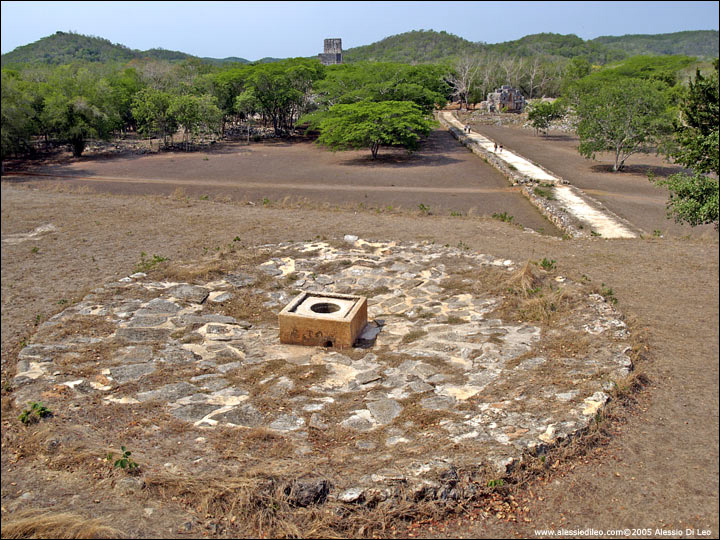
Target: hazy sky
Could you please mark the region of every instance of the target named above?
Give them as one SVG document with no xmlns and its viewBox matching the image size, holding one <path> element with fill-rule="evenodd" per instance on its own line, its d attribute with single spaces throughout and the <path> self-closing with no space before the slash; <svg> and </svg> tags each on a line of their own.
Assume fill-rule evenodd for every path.
<svg viewBox="0 0 720 540">
<path fill-rule="evenodd" d="M 605 35 L 646 34 L 718 29 L 718 2 L 521 2 L 505 1 L 483 2 L 132 2 L 66 2 L 2 1 L 1 6 L 1 49 L 4 53 L 59 31 L 70 31 L 97 36 L 140 50 L 158 47 L 185 52 L 193 55 L 220 58 L 232 56 L 255 60 L 265 57 L 313 56 L 322 51 L 323 38 L 342 37 L 344 49 L 369 44 L 391 35 L 418 29 L 445 31 L 472 41 L 495 43 L 517 39 L 529 34 L 544 32 L 575 34 L 586 40 Z"/>
</svg>

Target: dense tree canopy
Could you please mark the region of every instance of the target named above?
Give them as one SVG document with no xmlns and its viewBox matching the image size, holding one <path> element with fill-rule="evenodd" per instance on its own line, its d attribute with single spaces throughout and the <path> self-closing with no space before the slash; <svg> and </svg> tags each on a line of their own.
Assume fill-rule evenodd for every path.
<svg viewBox="0 0 720 540">
<path fill-rule="evenodd" d="M 345 65 L 323 66 L 315 59 L 300 58 L 251 64 L 220 61 L 211 62 L 172 51 L 134 51 L 98 38 L 62 32 L 3 57 L 3 63 L 17 57 L 27 62 L 3 70 L 2 156 L 22 154 L 46 144 L 68 143 L 80 154 L 87 140 L 137 133 L 161 137 L 165 143 L 181 127 L 188 143 L 200 135 L 249 121 L 273 128 L 277 136 L 292 133 L 301 115 L 317 128 L 333 106 L 362 103 L 407 102 L 415 104 L 425 115 L 454 97 L 468 104 L 484 100 L 489 92 L 505 83 L 519 88 L 526 98 L 557 97 L 567 88 L 570 104 L 578 106 L 578 97 L 586 91 L 625 79 L 643 79 L 657 83 L 671 104 L 683 93 L 678 70 L 688 69 L 694 59 L 685 57 L 645 57 L 628 59 L 603 67 L 589 63 L 597 61 L 596 48 L 574 36 L 540 34 L 498 46 L 470 42 L 443 32 L 415 31 L 380 42 L 368 53 L 375 60 L 394 58 L 387 50 L 398 48 L 400 60 L 414 63 L 356 61 L 360 56 L 347 50 Z M 424 64 L 433 57 L 443 63 Z M 452 62 L 462 56 L 466 63 Z M 535 114 L 550 112 L 541 108 Z"/>
<path fill-rule="evenodd" d="M 698 69 L 694 80 L 690 84 L 680 104 L 681 118 L 675 129 L 677 146 L 670 154 L 677 162 L 692 170 L 693 174 L 676 174 L 657 182 L 668 187 L 670 196 L 667 206 L 669 215 L 674 217 L 678 222 L 685 222 L 693 226 L 712 223 L 718 228 L 719 198 L 718 180 L 719 168 L 719 141 L 718 132 L 720 124 L 718 78 L 718 63 L 716 59 L 715 64 L 715 73 L 705 78 Z"/>
<path fill-rule="evenodd" d="M 431 123 L 415 103 L 400 101 L 390 101 L 374 102 L 367 101 L 353 104 L 341 104 L 333 106 L 320 124 L 321 134 L 317 142 L 334 150 L 369 148 L 374 159 L 376 159 L 380 146 L 400 146 L 410 150 L 417 148 L 421 135 L 427 135 L 431 128 Z"/>
<path fill-rule="evenodd" d="M 638 152 L 648 151 L 658 145 L 671 128 L 671 123 L 666 96 L 658 83 L 637 79 L 622 79 L 613 83 L 602 85 L 579 95 L 576 112 L 579 118 L 577 130 L 580 139 L 579 152 L 587 158 L 594 158 L 596 153 L 605 151 L 613 153 L 615 157 L 613 170 L 618 171 L 622 169 L 628 157 Z"/>
<path fill-rule="evenodd" d="M 27 90 L 28 83 L 20 79 L 17 73 L 3 70 L 1 76 L 2 108 L 1 118 L 2 156 L 3 160 L 11 154 L 17 154 L 27 150 L 29 142 L 34 130 L 33 122 L 34 112 L 31 94 Z"/>
</svg>

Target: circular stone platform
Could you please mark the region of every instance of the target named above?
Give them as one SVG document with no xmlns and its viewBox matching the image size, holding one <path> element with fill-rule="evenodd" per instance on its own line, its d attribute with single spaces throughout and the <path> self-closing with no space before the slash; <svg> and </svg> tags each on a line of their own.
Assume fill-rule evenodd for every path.
<svg viewBox="0 0 720 540">
<path fill-rule="evenodd" d="M 333 245 L 325 242 L 287 243 L 257 247 L 254 253 L 264 263 L 240 266 L 201 283 L 152 281 L 142 272 L 105 285 L 43 324 L 29 345 L 20 352 L 15 387 L 19 407 L 61 388 L 78 403 L 139 408 L 156 405 L 197 434 L 223 427 L 235 433 L 227 444 L 238 444 L 238 461 L 273 469 L 273 458 L 307 463 L 316 475 L 329 479 L 331 495 L 349 503 L 364 500 L 369 492 L 390 494 L 399 483 L 435 496 L 447 496 L 448 472 L 480 470 L 497 478 L 525 456 L 536 456 L 557 442 L 584 430 L 609 398 L 606 392 L 632 368 L 628 329 L 613 305 L 586 286 L 531 265 L 538 280 L 523 290 L 515 279 L 522 270 L 516 263 L 462 249 L 422 243 L 372 243 L 348 237 L 352 241 Z M 279 344 L 277 314 L 299 291 L 316 291 L 367 296 L 369 325 L 364 348 L 340 350 Z M 260 431 L 282 440 L 282 452 L 268 455 L 266 445 L 252 446 Z M 212 468 L 214 452 L 197 450 L 208 469 Z M 524 301 L 507 310 L 505 300 L 512 295 Z M 160 420 L 149 437 L 165 437 Z"/>
</svg>

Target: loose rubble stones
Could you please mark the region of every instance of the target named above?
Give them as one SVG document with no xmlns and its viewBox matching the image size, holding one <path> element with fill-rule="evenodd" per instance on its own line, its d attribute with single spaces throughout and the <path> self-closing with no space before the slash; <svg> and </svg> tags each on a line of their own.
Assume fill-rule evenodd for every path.
<svg viewBox="0 0 720 540">
<path fill-rule="evenodd" d="M 587 293 L 561 324 L 548 330 L 537 325 L 493 317 L 503 298 L 447 286 L 454 278 L 458 284 L 489 266 L 509 275 L 518 269 L 516 263 L 465 250 L 422 243 L 372 243 L 350 236 L 336 247 L 324 242 L 271 244 L 258 248 L 268 259 L 256 268 L 243 267 L 207 283 L 154 282 L 142 273 L 106 285 L 47 321 L 18 356 L 16 402 L 21 407 L 49 389 L 63 386 L 78 399 L 130 407 L 160 402 L 175 419 L 205 430 L 223 426 L 238 430 L 267 429 L 289 441 L 297 459 L 317 460 L 312 465 L 333 481 L 299 499 L 325 500 L 327 494 L 347 503 L 374 500 L 399 482 L 441 498 L 455 489 L 441 478 L 445 471 L 483 467 L 500 476 L 525 455 L 541 453 L 547 448 L 584 430 L 608 400 L 608 388 L 632 369 L 628 329 L 616 309 L 600 295 Z M 363 347 L 347 351 L 279 344 L 277 322 L 239 320 L 223 312 L 224 302 L 240 292 L 256 296 L 264 307 L 276 315 L 290 298 L 302 291 L 367 295 L 370 326 L 362 337 Z M 588 337 L 571 352 L 543 350 L 543 344 L 565 333 Z M 320 457 L 311 446 L 320 433 L 325 440 Z M 243 449 L 262 463 L 263 453 L 246 444 Z M 571 280 L 557 278 L 557 287 L 573 287 Z"/>
</svg>

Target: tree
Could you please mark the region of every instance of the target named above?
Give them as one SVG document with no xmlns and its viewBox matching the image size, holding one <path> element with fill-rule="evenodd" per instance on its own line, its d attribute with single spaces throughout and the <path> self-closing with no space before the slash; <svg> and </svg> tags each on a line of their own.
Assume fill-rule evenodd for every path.
<svg viewBox="0 0 720 540">
<path fill-rule="evenodd" d="M 605 84 L 578 94 L 577 113 L 579 119 L 577 131 L 580 139 L 579 152 L 585 157 L 594 159 L 597 152 L 608 151 L 614 153 L 615 159 L 613 170 L 617 172 L 623 168 L 627 158 L 638 152 L 648 152 L 652 146 L 657 146 L 671 128 L 671 124 L 666 96 L 657 82 L 635 79 L 619 79 L 613 83 Z"/>
<path fill-rule="evenodd" d="M 426 113 L 430 113 L 436 105 L 445 105 L 450 94 L 450 89 L 443 77 L 445 70 L 442 66 L 431 65 L 411 66 L 404 64 L 384 62 L 364 62 L 355 64 L 343 64 L 328 68 L 326 77 L 315 84 L 314 90 L 318 104 L 322 107 L 328 108 L 337 104 L 346 104 L 364 101 L 413 101 Z"/>
<path fill-rule="evenodd" d="M 163 140 L 163 144 L 167 146 L 167 136 L 174 134 L 177 129 L 177 120 L 171 115 L 170 106 L 173 99 L 171 95 L 163 91 L 148 87 L 141 90 L 136 94 L 131 107 L 132 113 L 138 125 L 139 132 L 149 136 L 156 134 L 161 136 Z"/>
<path fill-rule="evenodd" d="M 553 102 L 542 101 L 532 105 L 528 113 L 528 118 L 535 129 L 536 133 L 541 130 L 546 136 L 548 128 L 552 120 L 562 118 L 565 113 L 565 108 L 561 101 L 557 100 Z"/>
<path fill-rule="evenodd" d="M 26 152 L 30 147 L 30 143 L 33 132 L 33 121 L 34 113 L 32 96 L 28 90 L 28 84 L 20 79 L 17 73 L 3 70 L 1 76 L 2 88 L 1 141 L 1 156 L 4 160 L 8 155 Z"/>
<path fill-rule="evenodd" d="M 589 61 L 584 57 L 573 57 L 566 67 L 562 80 L 562 90 L 567 93 L 574 83 L 587 76 L 591 73 L 592 67 Z"/>
<path fill-rule="evenodd" d="M 134 96 L 142 89 L 143 85 L 141 80 L 135 69 L 131 68 L 126 68 L 121 72 L 117 72 L 111 75 L 108 80 L 112 91 L 112 99 L 119 115 L 121 120 L 121 129 L 124 131 L 130 128 L 136 128 L 136 121 L 132 114 L 132 104 Z"/>
<path fill-rule="evenodd" d="M 479 68 L 478 58 L 474 56 L 466 55 L 455 62 L 451 71 L 446 77 L 446 80 L 452 89 L 452 96 L 465 105 L 466 110 L 468 107 L 468 100 L 473 90 L 477 73 Z"/>
<path fill-rule="evenodd" d="M 191 142 L 195 135 L 201 132 L 205 133 L 219 131 L 220 125 L 222 118 L 222 113 L 215 103 L 215 98 L 209 95 L 196 96 L 192 95 L 180 95 L 173 98 L 168 108 L 167 112 L 168 116 L 176 120 L 178 124 L 184 128 L 186 145 Z"/>
<path fill-rule="evenodd" d="M 718 60 L 715 59 L 715 73 L 706 78 L 697 69 L 695 80 L 690 82 L 688 89 L 680 105 L 681 121 L 675 127 L 675 139 L 678 147 L 670 153 L 675 161 L 693 170 L 693 175 L 681 173 L 675 174 L 666 179 L 655 180 L 657 184 L 667 186 L 670 192 L 670 197 L 667 204 L 668 216 L 673 216 L 677 222 L 685 222 L 693 226 L 712 223 L 718 228 L 718 218 L 719 120 Z"/>
<path fill-rule="evenodd" d="M 252 95 L 258 108 L 266 118 L 272 121 L 276 136 L 292 128 L 294 119 L 306 110 L 313 82 L 321 77 L 324 72 L 324 67 L 316 60 L 298 58 L 279 62 L 256 65 L 249 76 L 245 87 L 246 97 Z"/>
<path fill-rule="evenodd" d="M 417 105 L 411 102 L 399 101 L 385 101 L 383 102 L 363 102 L 352 104 L 342 104 L 333 106 L 320 123 L 321 134 L 317 142 L 334 150 L 370 148 L 373 159 L 376 159 L 380 146 L 401 146 L 410 150 L 416 149 L 421 135 L 427 135 L 431 128 L 431 122 Z"/>
<path fill-rule="evenodd" d="M 44 99 L 43 121 L 49 126 L 49 130 L 61 141 L 69 143 L 75 157 L 81 156 L 89 139 L 109 139 L 113 131 L 121 126 L 120 115 L 113 101 L 113 92 L 106 78 L 102 77 L 98 78 L 98 68 L 74 66 L 58 66 L 51 75 L 46 88 L 47 94 Z"/>
</svg>

